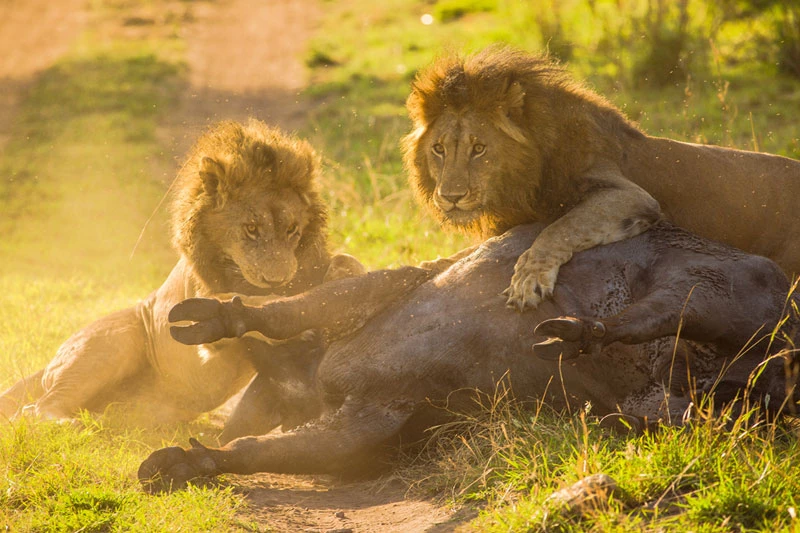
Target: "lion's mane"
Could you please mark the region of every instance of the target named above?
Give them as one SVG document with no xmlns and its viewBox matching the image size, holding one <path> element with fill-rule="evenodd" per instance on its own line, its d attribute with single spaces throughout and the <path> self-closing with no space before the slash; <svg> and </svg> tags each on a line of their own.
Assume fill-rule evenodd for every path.
<svg viewBox="0 0 800 533">
<path fill-rule="evenodd" d="M 257 120 L 251 119 L 245 125 L 232 121 L 220 122 L 198 139 L 180 170 L 173 188 L 175 192 L 171 207 L 172 237 L 173 246 L 189 261 L 200 280 L 210 286 L 210 280 L 215 279 L 224 259 L 215 243 L 206 238 L 200 228 L 203 215 L 210 210 L 221 208 L 226 202 L 254 195 L 265 195 L 289 187 L 307 200 L 310 220 L 297 247 L 298 272 L 296 278 L 286 290 L 293 292 L 319 282 L 325 270 L 319 267 L 326 265 L 328 255 L 326 234 L 327 209 L 317 189 L 320 172 L 320 158 L 308 142 L 286 134 Z M 202 174 L 210 159 L 224 169 L 211 191 Z"/>
<path fill-rule="evenodd" d="M 403 139 L 404 161 L 411 185 L 421 203 L 428 205 L 435 214 L 444 220 L 431 203 L 436 184 L 427 164 L 426 135 L 443 113 L 478 114 L 496 127 L 486 131 L 500 131 L 499 138 L 492 139 L 495 157 L 502 158 L 513 171 L 497 176 L 485 206 L 483 220 L 473 229 L 485 234 L 497 234 L 520 222 L 549 221 L 558 216 L 548 199 L 562 197 L 576 186 L 567 180 L 589 167 L 597 154 L 614 159 L 621 158 L 624 137 L 643 137 L 642 133 L 605 99 L 576 82 L 564 68 L 548 57 L 532 55 L 506 46 L 492 46 L 472 56 L 449 55 L 440 58 L 416 75 L 406 105 L 415 129 Z"/>
</svg>

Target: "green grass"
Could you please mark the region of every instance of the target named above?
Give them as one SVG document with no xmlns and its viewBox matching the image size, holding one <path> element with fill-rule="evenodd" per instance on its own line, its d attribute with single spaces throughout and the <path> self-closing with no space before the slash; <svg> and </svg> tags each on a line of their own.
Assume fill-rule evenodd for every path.
<svg viewBox="0 0 800 533">
<path fill-rule="evenodd" d="M 250 530 L 250 526 L 237 520 L 234 513 L 244 505 L 242 496 L 234 493 L 230 487 L 193 487 L 186 491 L 154 497 L 141 492 L 135 473 L 142 458 L 155 448 L 175 439 L 186 440 L 191 429 L 192 434 L 202 433 L 206 428 L 199 424 L 160 435 L 115 427 L 106 428 L 100 420 L 87 416 L 74 425 L 21 420 L 15 423 L 12 431 L 0 431 L 0 457 L 2 461 L 0 481 L 0 519 L 14 531 L 70 532 L 75 531 L 209 531 Z"/>
<path fill-rule="evenodd" d="M 123 2 L 93 2 L 92 23 L 71 52 L 39 77 L 28 92 L 0 163 L 0 330 L 0 388 L 43 366 L 68 336 L 98 317 L 131 304 L 159 286 L 177 259 L 169 245 L 165 210 L 161 210 L 149 221 L 171 178 L 173 164 L 155 135 L 160 120 L 175 102 L 185 73 L 180 42 L 164 32 L 160 38 L 114 39 L 96 30 L 125 16 L 134 5 Z M 25 420 L 0 424 L 0 524 L 13 531 L 220 531 L 253 529 L 234 516 L 245 503 L 229 488 L 198 488 L 168 496 L 152 497 L 142 493 L 135 475 L 140 462 L 153 449 L 187 439 L 187 435 L 217 431 L 207 421 L 145 433 L 107 425 L 114 419 L 86 417 L 75 426 Z"/>
<path fill-rule="evenodd" d="M 553 412 L 545 406 L 523 409 L 503 393 L 495 398 L 482 398 L 483 410 L 436 429 L 429 452 L 413 459 L 404 474 L 423 493 L 446 494 L 450 500 L 464 504 L 477 503 L 484 509 L 472 525 L 476 530 L 489 532 L 512 531 L 791 531 L 798 526 L 794 518 L 800 498 L 796 461 L 800 448 L 796 425 L 763 422 L 754 410 L 733 421 L 728 410 L 720 414 L 702 408 L 696 422 L 689 426 L 660 428 L 655 434 L 620 435 L 600 426 L 590 409 L 571 415 Z M 595 473 L 605 473 L 616 480 L 618 488 L 606 509 L 592 511 L 581 517 L 563 513 L 547 499 L 555 491 Z"/>
<path fill-rule="evenodd" d="M 662 85 L 642 82 L 649 63 L 659 59 L 640 36 L 648 23 L 646 2 L 594 2 L 594 10 L 583 0 L 563 2 L 490 2 L 463 0 L 376 3 L 357 0 L 326 3 L 326 20 L 307 57 L 314 81 L 310 94 L 321 102 L 312 115 L 307 136 L 336 162 L 337 204 L 333 225 L 337 236 L 346 238 L 348 250 L 378 266 L 450 252 L 465 242 L 416 220 L 419 216 L 405 188 L 398 139 L 411 129 L 403 104 L 415 71 L 445 50 L 471 52 L 497 40 L 534 51 L 548 49 L 567 60 L 570 71 L 617 104 L 648 133 L 675 139 L 762 150 L 800 159 L 800 126 L 794 118 L 800 105 L 800 80 L 781 74 L 773 61 L 775 12 L 769 10 L 747 18 L 722 11 L 716 3 L 691 1 L 686 71 Z M 472 525 L 478 531 L 792 531 L 800 528 L 795 518 L 800 501 L 797 428 L 759 423 L 747 417 L 733 424 L 712 416 L 692 427 L 666 428 L 652 436 L 624 437 L 605 434 L 591 415 L 520 411 L 509 404 L 488 402 L 483 412 L 443 428 L 433 454 L 405 473 L 421 491 L 464 504 L 477 503 L 482 512 Z M 553 491 L 599 471 L 616 478 L 625 496 L 612 501 L 610 510 L 581 519 L 546 512 L 546 499 Z M 421 23 L 425 13 L 433 15 L 433 24 Z M 395 242 L 388 255 L 379 248 Z"/>
<path fill-rule="evenodd" d="M 316 103 L 303 133 L 326 156 L 324 195 L 330 203 L 333 246 L 354 254 L 373 267 L 391 266 L 446 255 L 470 243 L 462 236 L 441 231 L 414 203 L 402 167 L 398 140 L 411 128 L 403 104 L 415 71 L 444 50 L 472 51 L 499 40 L 531 50 L 548 49 L 568 61 L 569 69 L 612 100 L 651 134 L 800 156 L 800 82 L 778 71 L 777 8 L 746 17 L 701 0 L 691 0 L 686 72 L 663 86 L 641 84 L 642 67 L 654 56 L 640 36 L 648 21 L 645 0 L 536 2 L 501 0 L 400 1 L 324 0 L 324 19 L 306 58 L 314 82 L 306 95 Z M 74 49 L 33 84 L 0 162 L 0 369 L 0 387 L 42 366 L 66 337 L 93 319 L 139 300 L 160 284 L 176 259 L 169 248 L 164 209 L 147 223 L 172 177 L 173 168 L 155 134 L 159 121 L 175 102 L 185 75 L 179 31 L 182 13 L 162 16 L 149 33 L 123 39 L 111 37 L 102 29 L 156 3 L 98 0 L 91 3 L 93 21 Z M 481 531 L 797 530 L 799 454 L 796 428 L 745 421 L 727 424 L 711 417 L 690 428 L 667 428 L 654 435 L 622 437 L 605 434 L 588 413 L 524 412 L 490 401 L 483 413 L 441 429 L 433 455 L 421 468 L 408 468 L 421 490 L 461 503 L 478 503 L 482 511 L 473 526 Z M 217 531 L 254 529 L 235 518 L 246 504 L 241 495 L 222 485 L 151 498 L 140 492 L 134 473 L 149 450 L 203 433 L 213 438 L 216 428 L 206 420 L 147 433 L 126 429 L 109 417 L 85 417 L 76 426 L 20 421 L 0 427 L 0 520 L 15 531 Z M 542 512 L 549 493 L 596 471 L 613 475 L 624 492 L 608 511 L 580 520 Z M 724 3 L 734 12 L 741 3 Z M 430 13 L 432 25 L 421 22 Z"/>
</svg>

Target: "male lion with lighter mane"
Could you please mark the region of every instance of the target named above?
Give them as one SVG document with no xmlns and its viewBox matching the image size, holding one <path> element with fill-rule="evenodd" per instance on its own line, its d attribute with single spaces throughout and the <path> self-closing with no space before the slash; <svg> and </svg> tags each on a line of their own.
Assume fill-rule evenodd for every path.
<svg viewBox="0 0 800 533">
<path fill-rule="evenodd" d="M 800 217 L 796 212 L 800 189 L 800 162 L 780 156 L 675 141 L 646 135 L 608 101 L 574 81 L 566 71 L 547 57 L 495 45 L 469 57 L 449 56 L 440 59 L 418 74 L 406 103 L 415 128 L 403 141 L 405 166 L 422 202 L 431 206 L 442 222 L 486 236 L 497 235 L 520 223 L 543 222 L 549 224 L 517 262 L 507 294 L 509 304 L 521 309 L 535 307 L 552 292 L 560 268 L 576 252 L 631 237 L 646 230 L 662 216 L 695 233 L 774 259 L 789 275 L 800 273 L 800 246 L 794 245 L 800 234 Z"/>
<path fill-rule="evenodd" d="M 264 350 L 282 349 L 253 338 L 201 346 L 186 346 L 171 339 L 167 315 L 174 305 L 190 297 L 230 297 L 232 293 L 246 296 L 250 303 L 263 303 L 272 297 L 298 294 L 328 279 L 363 273 L 362 266 L 348 255 L 331 256 L 327 247 L 325 206 L 316 188 L 320 169 L 319 158 L 309 144 L 253 119 L 245 125 L 233 122 L 221 122 L 200 137 L 177 176 L 172 204 L 173 244 L 181 257 L 162 286 L 136 305 L 101 318 L 70 337 L 44 369 L 12 386 L 0 399 L 0 414 L 13 417 L 24 405 L 27 413 L 53 419 L 69 419 L 83 409 L 99 411 L 116 402 L 153 424 L 189 420 L 222 404 L 253 378 L 252 357 L 264 357 Z"/>
</svg>

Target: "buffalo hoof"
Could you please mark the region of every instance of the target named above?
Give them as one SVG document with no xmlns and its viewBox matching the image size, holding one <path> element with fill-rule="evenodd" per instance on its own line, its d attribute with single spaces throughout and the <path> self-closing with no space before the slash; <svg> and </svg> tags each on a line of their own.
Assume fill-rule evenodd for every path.
<svg viewBox="0 0 800 533">
<path fill-rule="evenodd" d="M 578 343 L 567 342 L 558 338 L 550 338 L 542 342 L 533 345 L 533 351 L 534 355 L 541 359 L 549 361 L 568 360 L 577 358 L 580 353 L 580 349 Z"/>
<path fill-rule="evenodd" d="M 191 448 L 187 450 L 179 447 L 169 447 L 157 450 L 150 455 L 140 466 L 138 473 L 138 478 L 144 490 L 151 494 L 175 491 L 185 488 L 190 481 L 214 475 L 216 471 L 216 465 L 211 457 L 207 455 L 208 449 L 194 439 L 190 439 Z"/>
<path fill-rule="evenodd" d="M 542 359 L 552 361 L 572 359 L 583 353 L 587 353 L 600 346 L 601 339 L 605 336 L 606 331 L 603 323 L 598 321 L 592 321 L 571 317 L 562 317 L 543 321 L 536 326 L 534 334 L 549 337 L 546 341 L 533 345 L 533 354 Z"/>
<path fill-rule="evenodd" d="M 168 318 L 170 322 L 192 321 L 194 324 L 170 327 L 170 335 L 177 341 L 183 344 L 194 345 L 209 343 L 225 338 L 233 338 L 240 337 L 247 331 L 244 323 L 240 318 L 244 305 L 240 297 L 236 296 L 229 302 L 221 302 L 215 299 L 205 298 L 193 298 L 185 300 L 175 305 L 170 311 Z"/>
</svg>

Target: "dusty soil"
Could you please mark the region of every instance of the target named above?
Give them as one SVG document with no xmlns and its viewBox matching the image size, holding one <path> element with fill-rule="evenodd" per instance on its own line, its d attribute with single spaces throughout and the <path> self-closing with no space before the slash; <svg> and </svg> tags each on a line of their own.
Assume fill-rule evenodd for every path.
<svg viewBox="0 0 800 533">
<path fill-rule="evenodd" d="M 189 78 L 178 105 L 170 111 L 158 135 L 178 162 L 199 132 L 209 124 L 220 119 L 242 120 L 251 115 L 291 131 L 300 127 L 311 104 L 299 95 L 307 82 L 301 55 L 321 15 L 321 6 L 314 0 L 202 0 L 178 5 L 181 12 L 180 35 L 186 41 Z M 406 483 L 390 476 L 370 481 L 344 483 L 322 476 L 262 475 L 232 478 L 233 485 L 245 495 L 249 504 L 242 512 L 241 519 L 271 531 L 370 532 L 451 532 L 465 521 L 465 513 L 455 513 L 433 501 L 409 496 Z M 0 3 L 0 84 L 0 150 L 9 137 L 19 103 L 36 75 L 67 51 L 86 26 L 85 0 L 6 0 Z M 154 3 L 148 11 L 100 31 L 133 33 L 151 31 L 158 25 L 153 23 L 161 4 Z"/>
<path fill-rule="evenodd" d="M 38 73 L 49 66 L 66 51 L 83 29 L 86 19 L 85 13 L 81 9 L 85 0 L 59 0 L 55 2 L 47 0 L 6 0 L 0 3 L 0 97 L 0 150 L 9 138 L 20 100 Z"/>
<path fill-rule="evenodd" d="M 242 120 L 253 116 L 291 131 L 302 125 L 309 103 L 299 96 L 307 81 L 302 55 L 321 15 L 317 2 L 312 0 L 218 0 L 193 3 L 191 12 L 182 25 L 181 34 L 187 45 L 187 60 L 189 64 L 189 83 L 179 104 L 165 124 L 165 139 L 175 154 L 182 155 L 200 131 L 210 123 L 224 119 Z"/>
<path fill-rule="evenodd" d="M 233 478 L 236 484 L 247 496 L 250 506 L 248 518 L 260 524 L 265 524 L 276 531 L 345 533 L 349 531 L 356 533 L 420 532 L 439 533 L 455 531 L 464 520 L 473 514 L 468 510 L 457 512 L 438 505 L 431 501 L 409 495 L 406 482 L 387 476 L 371 481 L 349 482 L 338 482 L 322 476 L 262 475 Z"/>
</svg>

